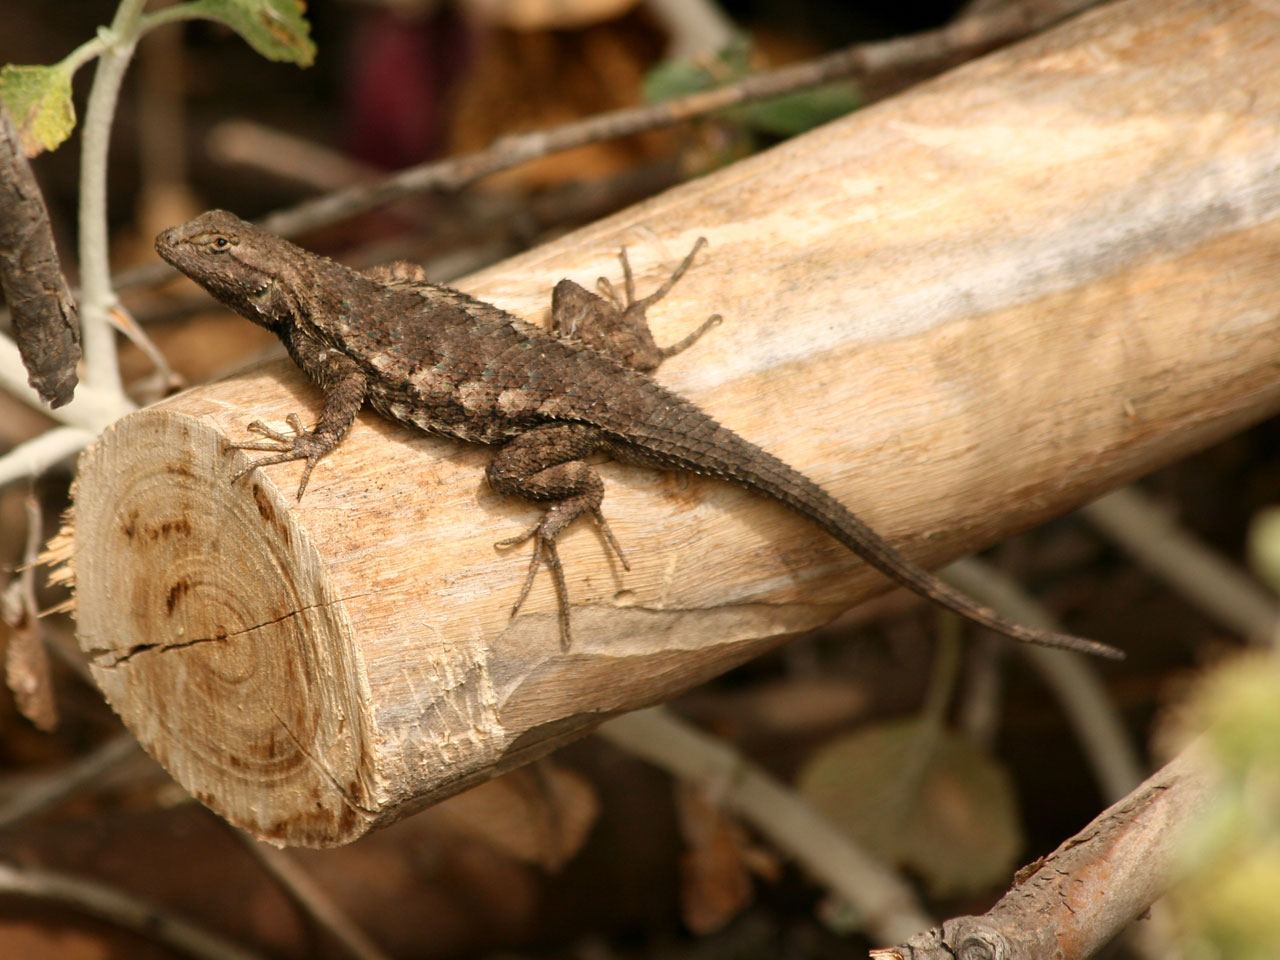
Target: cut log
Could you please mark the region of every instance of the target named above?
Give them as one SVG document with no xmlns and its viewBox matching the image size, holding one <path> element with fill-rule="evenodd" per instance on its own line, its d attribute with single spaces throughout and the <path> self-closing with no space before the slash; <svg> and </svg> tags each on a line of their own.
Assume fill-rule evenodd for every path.
<svg viewBox="0 0 1280 960">
<path fill-rule="evenodd" d="M 465 289 L 531 320 L 545 320 L 554 281 L 619 276 L 616 249 L 628 244 L 642 293 L 658 283 L 701 235 L 711 243 L 691 272 L 651 313 L 660 343 L 675 342 L 715 311 L 726 321 L 658 374 L 733 429 L 814 477 L 915 560 L 934 565 L 1038 523 L 1280 409 L 1280 20 L 1266 5 L 1222 0 L 1133 0 L 1113 5 L 469 278 Z M 284 361 L 182 394 L 120 421 L 83 457 L 76 489 L 73 562 L 80 636 L 102 689 L 143 744 L 196 797 L 255 836 L 285 844 L 336 845 L 584 734 L 610 715 L 666 699 L 823 622 L 887 584 L 810 524 L 766 499 L 716 481 L 605 464 L 605 510 L 634 567 L 622 572 L 586 522 L 562 540 L 576 633 L 573 650 L 561 650 L 552 585 L 544 572 L 519 617 L 509 619 L 529 553 L 493 547 L 535 519 L 537 508 L 491 494 L 482 473 L 491 451 L 418 435 L 365 414 L 341 449 L 321 462 L 301 503 L 293 501 L 300 464 L 261 469 L 231 484 L 246 456 L 225 450 L 252 419 L 315 418 L 320 394 Z"/>
</svg>

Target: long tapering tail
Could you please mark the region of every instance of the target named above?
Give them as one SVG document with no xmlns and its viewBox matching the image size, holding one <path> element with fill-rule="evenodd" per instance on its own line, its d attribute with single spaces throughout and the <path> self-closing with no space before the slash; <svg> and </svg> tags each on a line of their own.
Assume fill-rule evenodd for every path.
<svg viewBox="0 0 1280 960">
<path fill-rule="evenodd" d="M 1020 641 L 1121 660 L 1124 652 L 1106 644 L 1067 634 L 1022 625 L 1006 619 L 907 559 L 822 487 L 792 467 L 712 420 L 714 434 L 701 443 L 682 451 L 669 451 L 676 461 L 685 460 L 684 468 L 720 477 L 769 495 L 820 526 L 823 530 L 887 576 L 928 599 L 976 623 Z"/>
</svg>

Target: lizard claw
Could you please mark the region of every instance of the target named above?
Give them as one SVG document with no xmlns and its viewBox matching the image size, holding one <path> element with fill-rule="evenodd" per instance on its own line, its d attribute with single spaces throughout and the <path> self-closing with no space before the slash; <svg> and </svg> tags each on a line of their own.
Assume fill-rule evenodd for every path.
<svg viewBox="0 0 1280 960">
<path fill-rule="evenodd" d="M 252 461 L 232 476 L 232 484 L 257 468 L 304 459 L 306 463 L 295 498 L 301 501 L 315 463 L 334 446 L 312 431 L 306 431 L 297 413 L 290 413 L 286 419 L 294 434 L 290 435 L 273 429 L 260 420 L 256 420 L 249 424 L 247 429 L 265 436 L 265 440 L 240 442 L 227 444 L 230 449 L 272 452 L 277 455 Z"/>
<path fill-rule="evenodd" d="M 572 646 L 567 587 L 554 536 L 548 536 L 540 529 L 544 524 L 540 521 L 523 534 L 494 544 L 500 548 L 518 544 L 533 537 L 536 541 L 526 576 L 519 595 L 512 608 L 510 618 L 514 619 L 528 596 L 541 561 L 545 560 L 554 582 L 557 597 L 562 651 L 568 651 Z"/>
<path fill-rule="evenodd" d="M 592 511 L 594 518 L 607 542 L 617 557 L 624 570 L 629 572 L 631 568 L 628 560 L 599 508 Z"/>
<path fill-rule="evenodd" d="M 306 431 L 302 426 L 300 418 L 297 413 L 290 413 L 286 419 L 293 432 L 293 437 L 269 427 L 263 420 L 256 420 L 250 423 L 246 429 L 263 435 L 280 444 L 291 446 L 294 440 L 304 435 Z M 233 448 L 244 449 L 266 449 L 261 446 L 250 446 L 246 444 L 233 444 Z"/>
<path fill-rule="evenodd" d="M 510 616 L 514 619 L 528 596 L 540 564 L 545 560 L 554 582 L 558 603 L 562 650 L 571 649 L 570 621 L 567 586 L 556 543 L 559 533 L 578 513 L 563 515 L 553 506 L 535 523 L 518 535 L 495 542 L 495 548 L 504 549 L 519 545 L 529 540 L 534 539 L 534 549 L 525 579 Z M 625 570 L 630 571 L 630 564 L 602 513 L 597 507 L 590 507 L 590 511 L 608 544 Z"/>
</svg>

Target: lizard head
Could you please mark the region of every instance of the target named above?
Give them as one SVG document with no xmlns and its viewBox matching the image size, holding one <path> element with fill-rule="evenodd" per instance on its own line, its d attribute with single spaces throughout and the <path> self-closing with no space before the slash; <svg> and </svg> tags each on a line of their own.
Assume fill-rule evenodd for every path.
<svg viewBox="0 0 1280 960">
<path fill-rule="evenodd" d="M 156 250 L 163 259 L 205 288 L 213 296 L 246 318 L 269 327 L 288 318 L 296 305 L 292 301 L 289 272 L 296 259 L 288 254 L 300 251 L 287 241 L 224 210 L 209 210 L 189 222 L 167 229 L 158 235 L 155 242 Z"/>
</svg>

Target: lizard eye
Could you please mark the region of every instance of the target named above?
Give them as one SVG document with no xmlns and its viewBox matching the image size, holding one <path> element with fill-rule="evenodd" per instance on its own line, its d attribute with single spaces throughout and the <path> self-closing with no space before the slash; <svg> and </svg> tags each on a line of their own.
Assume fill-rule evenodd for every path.
<svg viewBox="0 0 1280 960">
<path fill-rule="evenodd" d="M 210 247 L 217 252 L 221 252 L 229 249 L 232 245 L 226 237 L 219 236 L 212 240 Z"/>
</svg>

